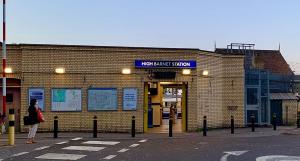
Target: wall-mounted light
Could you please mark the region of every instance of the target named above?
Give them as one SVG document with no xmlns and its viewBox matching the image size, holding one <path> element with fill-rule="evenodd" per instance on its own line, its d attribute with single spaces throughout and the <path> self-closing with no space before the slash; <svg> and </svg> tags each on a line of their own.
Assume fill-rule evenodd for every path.
<svg viewBox="0 0 300 161">
<path fill-rule="evenodd" d="M 189 69 L 183 69 L 182 72 L 183 75 L 190 75 L 191 74 L 191 70 Z"/>
<path fill-rule="evenodd" d="M 209 73 L 208 70 L 204 70 L 202 73 L 203 76 L 208 76 Z"/>
<path fill-rule="evenodd" d="M 131 70 L 129 68 L 126 68 L 122 69 L 122 74 L 131 74 Z"/>
<path fill-rule="evenodd" d="M 61 74 L 65 73 L 65 68 L 56 68 L 55 71 L 56 73 Z"/>
<path fill-rule="evenodd" d="M 4 73 L 12 73 L 12 68 L 8 67 L 7 68 L 6 67 L 4 71 L 6 72 Z"/>
</svg>

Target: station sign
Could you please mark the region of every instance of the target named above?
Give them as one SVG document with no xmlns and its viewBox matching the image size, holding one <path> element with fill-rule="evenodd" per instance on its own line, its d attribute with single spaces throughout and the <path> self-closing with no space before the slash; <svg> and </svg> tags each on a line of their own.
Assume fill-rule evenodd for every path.
<svg viewBox="0 0 300 161">
<path fill-rule="evenodd" d="M 191 69 L 195 69 L 197 65 L 195 64 L 197 64 L 195 60 L 189 60 L 171 61 L 166 61 L 148 60 L 135 60 L 135 67 L 138 68 L 182 68 Z"/>
</svg>

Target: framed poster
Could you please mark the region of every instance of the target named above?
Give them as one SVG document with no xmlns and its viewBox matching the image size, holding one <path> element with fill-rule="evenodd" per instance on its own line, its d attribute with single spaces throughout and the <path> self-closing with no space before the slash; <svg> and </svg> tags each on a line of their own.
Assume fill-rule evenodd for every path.
<svg viewBox="0 0 300 161">
<path fill-rule="evenodd" d="M 38 105 L 41 110 L 44 111 L 45 109 L 45 102 L 44 98 L 45 100 L 44 89 L 42 88 L 29 88 L 28 93 L 28 102 L 30 105 L 30 102 L 32 99 L 36 99 L 38 101 Z"/>
<path fill-rule="evenodd" d="M 124 88 L 123 91 L 123 110 L 136 110 L 137 108 L 138 91 L 138 89 L 136 88 Z"/>
<path fill-rule="evenodd" d="M 59 88 L 57 89 L 52 89 L 51 109 L 51 111 L 81 111 L 82 107 L 82 100 L 81 89 L 67 89 Z"/>
<path fill-rule="evenodd" d="M 92 89 L 88 89 L 88 110 L 90 111 L 94 111 L 111 110 L 117 110 L 118 106 L 117 89 L 115 88 L 90 88 Z"/>
</svg>

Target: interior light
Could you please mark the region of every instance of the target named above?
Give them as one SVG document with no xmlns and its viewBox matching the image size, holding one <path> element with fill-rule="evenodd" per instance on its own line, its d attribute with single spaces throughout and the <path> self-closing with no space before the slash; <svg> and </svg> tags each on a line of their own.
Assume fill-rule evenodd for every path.
<svg viewBox="0 0 300 161">
<path fill-rule="evenodd" d="M 208 76 L 209 73 L 208 70 L 204 70 L 202 74 L 204 76 Z"/>
<path fill-rule="evenodd" d="M 189 69 L 183 69 L 182 72 L 183 75 L 190 75 L 191 74 L 191 70 Z"/>
<path fill-rule="evenodd" d="M 122 69 L 122 74 L 131 74 L 131 70 L 129 68 L 126 68 Z"/>
<path fill-rule="evenodd" d="M 61 74 L 65 73 L 65 69 L 63 68 L 56 68 L 55 71 L 56 73 Z"/>
<path fill-rule="evenodd" d="M 10 67 L 6 68 L 5 69 L 5 73 L 12 73 L 12 68 L 8 68 Z"/>
</svg>

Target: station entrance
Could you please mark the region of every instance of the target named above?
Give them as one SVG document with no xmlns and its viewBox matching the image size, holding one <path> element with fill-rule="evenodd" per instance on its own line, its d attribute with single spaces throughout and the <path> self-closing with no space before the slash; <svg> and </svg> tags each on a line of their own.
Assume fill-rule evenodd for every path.
<svg viewBox="0 0 300 161">
<path fill-rule="evenodd" d="M 183 82 L 146 82 L 144 88 L 145 92 L 144 101 L 144 132 L 155 133 L 169 133 L 169 120 L 172 120 L 173 124 L 172 123 L 174 133 L 178 133 L 185 132 L 187 127 L 187 84 Z"/>
</svg>

